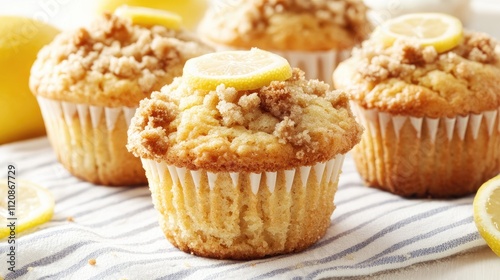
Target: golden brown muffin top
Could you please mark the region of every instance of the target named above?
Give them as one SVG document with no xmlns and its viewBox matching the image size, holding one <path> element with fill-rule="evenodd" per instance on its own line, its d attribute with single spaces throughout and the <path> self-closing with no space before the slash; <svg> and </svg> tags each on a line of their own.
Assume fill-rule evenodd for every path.
<svg viewBox="0 0 500 280">
<path fill-rule="evenodd" d="M 314 1 L 306 0 L 233 0 L 226 3 L 220 3 L 213 6 L 207 13 L 200 26 L 200 34 L 213 43 L 239 48 L 246 48 L 257 47 L 269 50 L 317 51 L 335 49 L 348 49 L 361 42 L 371 32 L 371 26 L 366 16 L 367 9 L 362 0 L 318 0 Z"/>
<path fill-rule="evenodd" d="M 110 14 L 105 14 L 98 18 L 88 27 L 61 33 L 49 44 L 40 51 L 31 71 L 30 88 L 35 95 L 77 103 L 86 103 L 98 106 L 116 107 L 121 106 L 133 107 L 138 105 L 139 101 L 173 80 L 174 77 L 182 75 L 183 64 L 190 58 L 213 51 L 186 31 L 180 30 L 171 30 L 161 26 L 154 26 L 150 28 L 132 24 L 129 20 Z"/>
<path fill-rule="evenodd" d="M 274 81 L 268 86 L 249 91 L 240 91 L 220 85 L 213 91 L 207 91 L 190 88 L 181 78 L 176 78 L 173 83 L 152 94 L 151 98 L 141 101 L 128 132 L 128 149 L 136 156 L 165 162 L 178 167 L 185 167 L 191 170 L 201 169 L 214 172 L 256 172 L 284 170 L 326 161 L 338 154 L 344 154 L 360 141 L 362 129 L 356 122 L 349 108 L 347 95 L 339 91 L 330 91 L 328 84 L 315 80 L 306 80 L 302 71 L 294 68 L 292 77 L 285 81 Z"/>
<path fill-rule="evenodd" d="M 363 43 L 362 48 L 353 51 L 353 57 L 342 63 L 336 70 L 334 74 L 334 83 L 337 88 L 348 89 L 353 99 L 365 108 L 369 109 L 373 108 L 394 114 L 408 115 L 418 117 L 449 117 L 492 110 L 496 110 L 500 105 L 500 47 L 494 39 L 483 33 L 466 32 L 462 43 L 450 51 L 438 54 L 433 47 L 421 47 L 415 42 L 400 40 L 396 41 L 392 46 L 383 46 L 374 38 Z"/>
</svg>

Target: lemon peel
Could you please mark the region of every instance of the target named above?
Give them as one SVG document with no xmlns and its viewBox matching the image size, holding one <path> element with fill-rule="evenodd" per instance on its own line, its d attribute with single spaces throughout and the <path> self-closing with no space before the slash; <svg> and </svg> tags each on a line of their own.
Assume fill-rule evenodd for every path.
<svg viewBox="0 0 500 280">
<path fill-rule="evenodd" d="M 55 36 L 61 31 L 57 28 L 44 22 L 22 16 L 0 15 L 0 102 L 1 106 L 0 115 L 0 144 L 41 136 L 45 134 L 45 128 L 42 116 L 36 99 L 30 90 L 29 85 L 30 70 L 41 48 L 52 41 Z"/>
<path fill-rule="evenodd" d="M 477 229 L 488 245 L 496 255 L 500 256 L 500 174 L 485 183 L 480 187 L 475 196 L 473 204 L 474 215 L 474 219 Z"/>
</svg>

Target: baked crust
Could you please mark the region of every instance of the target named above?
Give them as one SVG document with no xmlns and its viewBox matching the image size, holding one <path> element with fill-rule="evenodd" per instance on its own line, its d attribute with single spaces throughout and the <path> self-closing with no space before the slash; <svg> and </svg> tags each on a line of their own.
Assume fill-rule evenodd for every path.
<svg viewBox="0 0 500 280">
<path fill-rule="evenodd" d="M 93 22 L 89 27 L 61 33 L 48 45 L 43 48 L 39 53 L 31 71 L 30 82 L 30 88 L 35 95 L 68 102 L 90 104 L 95 106 L 116 107 L 126 106 L 130 107 L 137 106 L 140 100 L 149 96 L 151 92 L 172 81 L 174 77 L 181 75 L 184 62 L 190 58 L 213 51 L 186 31 L 181 30 L 177 31 L 168 29 L 162 26 L 155 26 L 148 28 L 133 24 L 129 21 L 111 14 L 105 14 Z"/>
<path fill-rule="evenodd" d="M 237 0 L 227 4 L 217 4 L 209 10 L 200 25 L 200 34 L 212 42 L 239 48 L 246 48 L 257 47 L 270 50 L 290 50 L 317 51 L 335 49 L 348 49 L 361 42 L 371 32 L 372 27 L 366 16 L 367 8 L 361 0 L 321 0 L 317 1 L 301 0 Z"/>
<path fill-rule="evenodd" d="M 276 81 L 267 86 L 251 91 L 240 91 L 220 85 L 217 90 L 209 92 L 190 88 L 178 77 L 173 83 L 152 94 L 151 98 L 143 100 L 133 119 L 128 132 L 128 149 L 138 157 L 149 159 L 192 170 L 202 169 L 213 172 L 254 172 L 275 171 L 310 165 L 328 160 L 339 154 L 346 154 L 360 139 L 362 128 L 355 120 L 349 108 L 347 95 L 339 91 L 330 91 L 328 84 L 315 80 L 306 80 L 302 71 L 294 68 L 292 79 L 280 82 Z"/>
<path fill-rule="evenodd" d="M 398 40 L 391 46 L 385 46 L 374 38 L 364 42 L 362 47 L 353 51 L 353 57 L 340 64 L 333 74 L 335 87 L 348 90 L 353 100 L 366 109 L 375 109 L 393 114 L 420 117 L 426 116 L 434 118 L 443 117 L 452 117 L 458 115 L 477 114 L 485 111 L 496 110 L 500 105 L 500 47 L 496 41 L 486 34 L 480 33 L 466 32 L 462 43 L 450 51 L 439 54 L 431 47 L 421 47 L 416 42 Z"/>
</svg>

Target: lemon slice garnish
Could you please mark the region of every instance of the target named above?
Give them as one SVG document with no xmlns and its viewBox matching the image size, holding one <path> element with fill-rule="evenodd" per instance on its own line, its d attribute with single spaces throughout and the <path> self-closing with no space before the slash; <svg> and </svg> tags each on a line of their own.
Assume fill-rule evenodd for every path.
<svg viewBox="0 0 500 280">
<path fill-rule="evenodd" d="M 23 180 L 16 180 L 14 189 L 16 198 L 15 205 L 9 202 L 9 186 L 14 186 L 11 184 L 7 185 L 7 179 L 3 179 L 0 185 L 0 239 L 10 236 L 11 230 L 8 225 L 14 222 L 15 224 L 15 232 L 18 233 L 49 221 L 52 217 L 54 209 L 54 199 L 50 192 L 46 189 L 31 182 Z M 12 220 L 13 216 L 17 219 Z M 14 197 L 10 196 L 11 200 Z"/>
<path fill-rule="evenodd" d="M 460 20 L 452 16 L 439 13 L 416 13 L 401 16 L 387 21 L 381 24 L 374 32 L 374 36 L 380 36 L 386 45 L 391 45 L 397 38 L 410 38 L 418 41 L 423 46 L 433 46 L 439 54 L 454 48 L 460 43 L 463 37 L 463 28 Z"/>
<path fill-rule="evenodd" d="M 178 30 L 181 27 L 182 19 L 179 15 L 168 11 L 144 7 L 122 5 L 115 10 L 114 14 L 118 15 L 116 16 L 127 18 L 131 20 L 133 24 L 149 27 L 156 25 L 162 25 L 170 29 Z"/>
<path fill-rule="evenodd" d="M 214 90 L 219 85 L 223 84 L 227 87 L 232 87 L 238 90 L 250 90 L 259 88 L 268 85 L 273 81 L 283 81 L 289 79 L 292 75 L 292 70 L 288 61 L 284 58 L 276 54 L 256 48 L 245 51 L 226 51 L 211 53 L 188 60 L 184 66 L 183 75 L 189 85 L 195 88 L 207 90 Z"/>
<path fill-rule="evenodd" d="M 473 204 L 474 214 L 474 220 L 481 235 L 485 240 L 491 249 L 500 257 L 500 174 L 482 185 L 476 194 Z"/>
</svg>

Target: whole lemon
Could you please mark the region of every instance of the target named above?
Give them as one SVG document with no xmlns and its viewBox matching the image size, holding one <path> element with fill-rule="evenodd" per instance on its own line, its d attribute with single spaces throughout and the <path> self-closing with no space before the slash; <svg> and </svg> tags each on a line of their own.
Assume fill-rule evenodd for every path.
<svg viewBox="0 0 500 280">
<path fill-rule="evenodd" d="M 52 26 L 39 21 L 19 16 L 0 16 L 0 132 L 0 144 L 29 138 L 44 135 L 45 131 L 43 120 L 36 99 L 29 90 L 29 81 L 30 69 L 34 61 L 39 50 L 46 44 L 50 42 L 59 31 L 59 30 Z"/>
<path fill-rule="evenodd" d="M 100 13 L 107 11 L 108 12 L 113 12 L 118 7 L 122 5 L 137 6 L 147 7 L 157 9 L 161 9 L 170 11 L 180 15 L 183 20 L 183 25 L 187 28 L 193 30 L 201 19 L 208 6 L 208 0 L 97 0 L 97 11 Z"/>
</svg>

